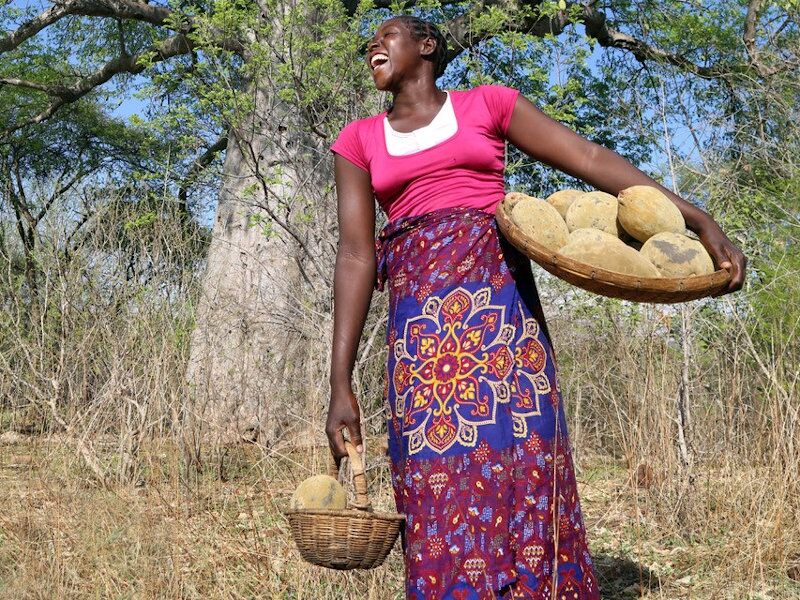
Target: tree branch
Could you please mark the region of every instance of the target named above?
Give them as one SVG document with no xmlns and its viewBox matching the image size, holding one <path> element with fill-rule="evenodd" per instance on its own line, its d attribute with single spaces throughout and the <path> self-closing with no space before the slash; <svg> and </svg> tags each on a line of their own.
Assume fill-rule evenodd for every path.
<svg viewBox="0 0 800 600">
<path fill-rule="evenodd" d="M 750 0 L 748 5 L 743 36 L 743 41 L 748 54 L 753 62 L 757 62 L 757 58 L 756 37 L 755 32 L 759 14 L 762 7 L 762 0 Z"/>
<path fill-rule="evenodd" d="M 62 185 L 58 185 L 56 188 L 40 209 L 36 217 L 35 216 L 37 224 L 43 219 L 55 201 L 66 193 L 77 182 L 87 174 L 81 168 L 73 176 L 72 178 Z M 62 173 L 58 182 L 60 184 L 64 173 Z"/>
<path fill-rule="evenodd" d="M 0 140 L 11 133 L 29 125 L 39 123 L 47 119 L 62 106 L 78 100 L 109 80 L 114 76 L 121 73 L 139 74 L 147 67 L 149 62 L 160 62 L 176 56 L 189 53 L 195 46 L 184 34 L 178 34 L 150 47 L 138 54 L 121 56 L 103 65 L 100 69 L 70 85 L 48 85 L 12 78 L 0 78 L 0 84 L 15 85 L 43 91 L 53 99 L 45 110 L 21 123 L 18 123 L 0 131 Z"/>
<path fill-rule="evenodd" d="M 143 71 L 150 62 L 159 62 L 190 52 L 197 46 L 188 38 L 195 26 L 190 18 L 185 18 L 179 28 L 171 27 L 180 33 L 152 45 L 136 55 L 130 55 L 126 47 L 122 20 L 136 20 L 162 26 L 174 11 L 138 0 L 54 0 L 54 5 L 22 25 L 16 30 L 0 38 L 0 54 L 15 48 L 48 26 L 69 15 L 115 18 L 118 24 L 120 55 L 89 75 L 81 78 L 71 85 L 48 84 L 12 77 L 0 78 L 0 85 L 12 85 L 40 91 L 51 97 L 48 107 L 23 122 L 12 125 L 0 131 L 0 139 L 17 130 L 47 120 L 60 108 L 81 98 L 116 75 L 123 73 L 137 74 Z M 217 32 L 213 45 L 214 46 L 243 56 L 245 47 L 242 41 Z"/>
<path fill-rule="evenodd" d="M 764 0 L 751 0 L 745 25 L 745 45 L 751 44 L 748 50 L 752 64 L 739 63 L 700 65 L 680 54 L 669 52 L 610 27 L 606 21 L 606 15 L 595 7 L 596 1 L 588 1 L 581 4 L 582 14 L 578 21 L 585 26 L 587 36 L 593 38 L 603 47 L 620 49 L 630 53 L 641 62 L 660 62 L 670 64 L 682 70 L 707 79 L 718 79 L 750 71 L 753 65 L 763 77 L 780 72 L 780 68 L 767 68 L 756 62 L 755 25 Z M 493 36 L 495 31 L 482 31 L 469 27 L 475 16 L 488 5 L 497 2 L 493 1 L 481 3 L 479 8 L 459 16 L 443 24 L 442 29 L 448 43 L 447 64 L 466 50 Z M 536 16 L 506 24 L 504 30 L 519 32 L 538 37 L 561 34 L 571 23 L 568 17 L 569 10 L 563 10 L 551 16 Z M 374 0 L 375 7 L 388 7 L 392 0 Z M 523 0 L 523 4 L 538 5 L 539 0 Z"/>
<path fill-rule="evenodd" d="M 49 8 L 36 17 L 28 21 L 12 32 L 0 38 L 0 53 L 16 48 L 23 42 L 33 36 L 46 27 L 57 21 L 69 13 L 69 4 L 65 4 L 59 3 Z"/>
<path fill-rule="evenodd" d="M 122 19 L 143 21 L 156 25 L 163 25 L 166 19 L 171 15 L 173 11 L 165 7 L 135 0 L 68 0 L 69 4 L 73 7 L 71 13 L 84 16 L 114 17 Z"/>
<path fill-rule="evenodd" d="M 49 95 L 60 95 L 59 92 L 63 92 L 67 89 L 63 86 L 43 84 L 17 78 L 12 78 L 0 78 L 0 86 L 5 85 L 9 85 L 37 90 L 47 93 Z"/>
<path fill-rule="evenodd" d="M 682 55 L 668 52 L 607 26 L 605 14 L 590 7 L 585 7 L 582 21 L 586 29 L 587 35 L 594 38 L 601 46 L 626 50 L 641 62 L 653 61 L 667 63 L 703 78 L 710 79 L 723 78 L 735 73 L 741 73 L 749 70 L 749 66 L 742 64 L 728 64 L 705 66 L 696 64 Z"/>
<path fill-rule="evenodd" d="M 163 25 L 168 16 L 173 13 L 170 9 L 133 0 L 56 0 L 54 4 L 39 15 L 24 23 L 17 29 L 0 38 L 0 53 L 17 48 L 21 43 L 34 36 L 40 31 L 64 17 L 70 15 L 109 17 L 147 22 L 156 25 Z"/>
<path fill-rule="evenodd" d="M 188 215 L 189 213 L 187 198 L 189 185 L 190 186 L 199 174 L 203 172 L 214 159 L 216 155 L 227 147 L 228 141 L 227 135 L 222 135 L 216 142 L 206 149 L 204 153 L 195 160 L 183 181 L 179 190 L 179 206 L 183 214 Z"/>
<path fill-rule="evenodd" d="M 756 69 L 762 77 L 768 77 L 775 74 L 781 70 L 779 67 L 768 67 L 761 62 L 758 49 L 756 42 L 756 29 L 761 12 L 763 8 L 763 0 L 750 0 L 748 5 L 743 34 L 743 42 L 751 63 Z"/>
<path fill-rule="evenodd" d="M 448 64 L 464 51 L 493 36 L 494 32 L 471 29 L 469 24 L 476 16 L 475 12 L 468 12 L 445 23 L 443 27 L 443 33 L 448 42 L 447 60 Z M 537 37 L 543 37 L 548 34 L 559 35 L 570 23 L 565 11 L 561 11 L 552 16 L 543 16 L 536 18 L 530 18 L 505 24 L 504 30 L 518 32 Z M 484 3 L 476 12 L 480 12 L 488 3 Z"/>
</svg>

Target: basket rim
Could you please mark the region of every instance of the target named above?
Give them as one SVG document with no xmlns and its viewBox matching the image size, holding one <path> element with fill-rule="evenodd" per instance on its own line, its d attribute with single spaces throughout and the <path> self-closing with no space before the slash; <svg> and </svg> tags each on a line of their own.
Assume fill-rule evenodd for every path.
<svg viewBox="0 0 800 600">
<path fill-rule="evenodd" d="M 731 273 L 724 269 L 718 269 L 713 274 L 679 278 L 660 277 L 656 278 L 626 275 L 577 261 L 544 246 L 526 236 L 506 212 L 505 199 L 497 205 L 496 213 L 498 224 L 510 242 L 530 258 L 561 279 L 559 271 L 568 271 L 581 278 L 632 292 L 659 294 L 673 294 L 677 297 L 683 294 L 708 290 L 709 294 L 721 288 L 730 281 Z"/>
<path fill-rule="evenodd" d="M 283 515 L 290 516 L 296 515 L 307 516 L 329 516 L 366 519 L 370 520 L 375 519 L 403 521 L 407 517 L 402 513 L 391 513 L 372 511 L 366 511 L 354 508 L 338 509 L 310 509 L 298 508 L 296 509 L 286 509 Z"/>
</svg>

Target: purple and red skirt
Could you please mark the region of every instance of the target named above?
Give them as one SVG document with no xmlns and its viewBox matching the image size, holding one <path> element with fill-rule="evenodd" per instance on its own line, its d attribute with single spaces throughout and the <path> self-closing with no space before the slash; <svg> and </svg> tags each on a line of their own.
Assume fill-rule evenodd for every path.
<svg viewBox="0 0 800 600">
<path fill-rule="evenodd" d="M 393 490 L 398 511 L 407 516 L 401 539 L 405 562 L 406 598 L 418 600 L 551 599 L 599 599 L 598 587 L 587 545 L 554 358 L 529 261 L 502 237 L 492 214 L 472 208 L 448 208 L 395 220 L 384 227 L 376 241 L 378 268 L 376 288 L 389 290 L 388 359 L 384 392 Z"/>
</svg>

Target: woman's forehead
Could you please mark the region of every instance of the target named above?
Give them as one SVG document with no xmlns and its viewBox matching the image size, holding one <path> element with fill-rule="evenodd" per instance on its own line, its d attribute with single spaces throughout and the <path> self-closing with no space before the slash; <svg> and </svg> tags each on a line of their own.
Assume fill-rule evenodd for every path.
<svg viewBox="0 0 800 600">
<path fill-rule="evenodd" d="M 381 30 L 386 29 L 393 27 L 398 28 L 398 29 L 403 27 L 402 21 L 395 19 L 388 19 L 380 24 L 376 30 L 374 35 L 377 35 Z"/>
</svg>

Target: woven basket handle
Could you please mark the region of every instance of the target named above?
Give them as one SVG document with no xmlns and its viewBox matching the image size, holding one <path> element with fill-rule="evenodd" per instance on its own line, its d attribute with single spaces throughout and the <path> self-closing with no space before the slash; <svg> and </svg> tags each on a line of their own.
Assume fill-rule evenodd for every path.
<svg viewBox="0 0 800 600">
<path fill-rule="evenodd" d="M 367 484 L 365 474 L 364 463 L 362 457 L 348 440 L 345 440 L 345 447 L 348 453 L 351 471 L 352 471 L 356 498 L 352 507 L 363 510 L 371 510 L 371 503 L 367 494 Z M 339 471 L 332 453 L 330 455 L 330 475 L 338 480 Z"/>
</svg>

